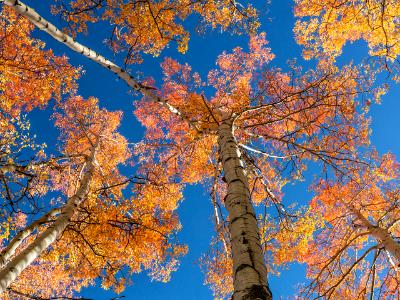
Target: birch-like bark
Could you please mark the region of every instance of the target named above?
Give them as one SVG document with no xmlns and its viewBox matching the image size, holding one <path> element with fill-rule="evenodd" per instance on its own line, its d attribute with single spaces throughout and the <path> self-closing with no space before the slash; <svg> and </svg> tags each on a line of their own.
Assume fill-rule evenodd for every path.
<svg viewBox="0 0 400 300">
<path fill-rule="evenodd" d="M 58 238 L 69 224 L 72 217 L 76 209 L 84 200 L 88 194 L 93 175 L 94 169 L 95 158 L 99 142 L 97 141 L 95 145 L 92 148 L 91 153 L 86 162 L 86 170 L 79 187 L 75 194 L 69 198 L 63 207 L 60 214 L 50 226 L 42 233 L 28 246 L 11 260 L 0 272 L 0 294 L 4 292 L 7 288 L 20 274 L 28 266 L 48 247 Z"/>
<path fill-rule="evenodd" d="M 388 230 L 379 226 L 373 224 L 357 209 L 353 206 L 349 206 L 351 211 L 361 223 L 361 225 L 367 229 L 372 237 L 373 237 L 384 247 L 386 251 L 390 253 L 390 255 L 396 258 L 398 264 L 400 264 L 400 244 L 396 241 L 395 241 L 393 237 Z"/>
<path fill-rule="evenodd" d="M 24 240 L 26 238 L 35 230 L 41 225 L 49 221 L 55 216 L 61 212 L 60 208 L 56 208 L 43 215 L 42 217 L 33 222 L 22 230 L 8 243 L 7 247 L 2 250 L 0 254 L 0 268 L 2 268 L 7 262 L 15 253 L 16 250 L 21 244 Z"/>
<path fill-rule="evenodd" d="M 40 167 L 48 165 L 52 164 L 51 163 L 76 157 L 82 157 L 82 155 L 73 155 L 69 156 L 63 156 L 55 157 L 51 158 L 46 161 L 40 161 L 38 162 L 32 161 L 27 164 L 23 165 L 19 165 L 14 163 L 10 163 L 4 164 L 0 166 L 0 176 L 9 173 L 18 172 L 24 174 L 31 168 L 36 167 Z"/>
<path fill-rule="evenodd" d="M 76 41 L 70 36 L 62 32 L 54 25 L 39 15 L 35 10 L 18 0 L 0 0 L 5 4 L 11 7 L 19 14 L 25 17 L 41 30 L 45 32 L 58 41 L 64 44 L 72 50 L 79 53 L 102 66 L 110 70 L 125 82 L 130 87 L 140 92 L 145 96 L 168 109 L 171 112 L 190 124 L 195 130 L 200 131 L 197 125 L 164 99 L 160 97 L 155 93 L 155 89 L 141 84 L 131 75 L 122 68 L 98 53 Z"/>
<path fill-rule="evenodd" d="M 234 292 L 232 300 L 253 300 L 257 299 L 268 300 L 272 299 L 272 294 L 269 288 L 267 280 L 267 271 L 260 240 L 259 230 L 254 210 L 251 202 L 249 186 L 247 177 L 241 157 L 239 148 L 233 133 L 233 119 L 229 118 L 222 121 L 218 129 L 220 153 L 224 174 L 225 180 L 227 184 L 227 194 L 224 202 L 229 215 L 229 227 L 231 239 L 233 266 Z"/>
<path fill-rule="evenodd" d="M 247 178 L 240 157 L 240 152 L 232 132 L 232 120 L 224 120 L 219 127 L 219 142 L 225 177 L 228 184 L 228 192 L 225 202 L 230 218 L 230 229 L 232 244 L 232 252 L 234 268 L 234 284 L 235 290 L 233 300 L 244 299 L 273 299 L 267 283 L 267 273 L 262 251 L 257 223 L 251 201 Z M 153 101 L 160 104 L 189 124 L 197 131 L 201 131 L 195 123 L 155 93 L 153 88 L 147 87 L 138 82 L 123 69 L 92 50 L 73 40 L 73 38 L 63 33 L 52 24 L 43 18 L 31 8 L 18 0 L 3 0 L 5 4 L 13 7 L 15 11 L 27 18 L 40 29 L 44 31 L 57 40 L 63 43 L 74 51 L 80 53 L 88 58 L 109 69 L 117 75 L 131 87 L 139 91 Z"/>
</svg>

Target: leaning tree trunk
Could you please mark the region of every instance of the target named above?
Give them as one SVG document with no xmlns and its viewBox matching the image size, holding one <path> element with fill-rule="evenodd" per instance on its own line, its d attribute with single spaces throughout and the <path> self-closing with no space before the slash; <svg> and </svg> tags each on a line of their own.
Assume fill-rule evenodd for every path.
<svg viewBox="0 0 400 300">
<path fill-rule="evenodd" d="M 40 218 L 33 222 L 18 233 L 8 244 L 0 253 L 0 268 L 2 268 L 15 253 L 15 252 L 25 239 L 35 230 L 40 226 L 47 222 L 51 221 L 52 217 L 53 217 L 61 212 L 61 209 L 55 208 L 45 214 Z"/>
<path fill-rule="evenodd" d="M 77 208 L 87 196 L 93 176 L 95 158 L 98 146 L 98 142 L 92 147 L 91 153 L 86 162 L 86 170 L 79 187 L 75 194 L 69 198 L 62 209 L 60 214 L 50 226 L 42 233 L 28 246 L 10 261 L 5 266 L 0 272 L 0 294 L 4 292 L 8 287 L 21 273 L 28 266 L 46 249 L 59 237 L 69 224 L 70 220 Z"/>
<path fill-rule="evenodd" d="M 79 53 L 102 66 L 110 70 L 126 83 L 130 87 L 140 92 L 154 102 L 158 103 L 166 108 L 171 112 L 190 124 L 196 131 L 199 131 L 197 125 L 188 118 L 156 93 L 154 88 L 143 85 L 139 82 L 122 68 L 98 53 L 91 49 L 76 41 L 70 36 L 60 30 L 54 25 L 41 16 L 33 9 L 19 0 L 0 0 L 0 1 L 13 8 L 16 12 L 25 17 L 38 28 L 51 36 L 51 37 L 64 44 L 72 50 Z"/>
<path fill-rule="evenodd" d="M 232 299 L 235 300 L 272 299 L 272 294 L 269 288 L 267 280 L 267 271 L 260 240 L 259 231 L 255 214 L 251 201 L 248 181 L 236 140 L 233 134 L 232 117 L 221 122 L 218 129 L 220 153 L 220 157 L 222 162 L 225 180 L 227 184 L 227 194 L 224 202 L 229 215 L 229 227 L 231 239 L 233 266 L 234 292 Z"/>
</svg>

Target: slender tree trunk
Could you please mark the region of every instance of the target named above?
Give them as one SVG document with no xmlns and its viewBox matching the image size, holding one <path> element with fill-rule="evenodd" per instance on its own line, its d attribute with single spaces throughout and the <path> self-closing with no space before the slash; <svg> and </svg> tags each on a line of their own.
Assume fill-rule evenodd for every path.
<svg viewBox="0 0 400 300">
<path fill-rule="evenodd" d="M 379 226 L 373 224 L 357 209 L 353 206 L 349 206 L 351 211 L 361 223 L 361 225 L 369 231 L 371 236 L 375 238 L 392 256 L 396 258 L 398 264 L 400 264 L 400 244 L 396 241 L 395 241 L 393 237 L 388 230 Z"/>
<path fill-rule="evenodd" d="M 232 299 L 235 300 L 272 299 L 272 294 L 269 288 L 267 280 L 267 271 L 261 246 L 259 231 L 256 218 L 250 197 L 250 191 L 247 176 L 242 161 L 241 161 L 239 148 L 233 134 L 232 118 L 221 121 L 218 132 L 219 138 L 220 155 L 223 167 L 224 175 L 227 185 L 227 194 L 225 200 L 225 205 L 228 211 L 230 224 L 229 227 L 231 238 L 233 265 L 234 293 Z"/>
<path fill-rule="evenodd" d="M 16 12 L 30 20 L 35 26 L 49 34 L 51 37 L 64 44 L 72 50 L 79 53 L 102 66 L 110 70 L 126 83 L 127 85 L 135 90 L 140 91 L 145 96 L 168 109 L 171 112 L 190 124 L 195 130 L 200 131 L 197 125 L 164 99 L 158 96 L 154 88 L 143 85 L 139 82 L 122 68 L 98 53 L 76 41 L 70 36 L 62 32 L 54 25 L 39 15 L 36 11 L 19 0 L 1 0 L 7 5 L 13 8 Z"/>
<path fill-rule="evenodd" d="M 22 230 L 10 241 L 5 249 L 1 251 L 0 256 L 0 268 L 2 268 L 7 262 L 15 253 L 16 249 L 20 246 L 24 239 L 28 237 L 31 233 L 41 225 L 47 222 L 56 215 L 62 211 L 57 208 L 51 210 L 40 218 L 33 222 Z"/>
<path fill-rule="evenodd" d="M 50 226 L 42 233 L 28 246 L 10 261 L 6 265 L 0 272 L 0 294 L 4 292 L 7 288 L 20 274 L 28 266 L 46 249 L 58 238 L 69 224 L 72 217 L 76 209 L 84 200 L 88 194 L 93 175 L 95 158 L 98 146 L 98 140 L 92 148 L 91 153 L 86 162 L 86 170 L 84 175 L 80 182 L 80 186 L 75 194 L 67 200 L 66 204 L 63 207 L 60 214 Z"/>
</svg>

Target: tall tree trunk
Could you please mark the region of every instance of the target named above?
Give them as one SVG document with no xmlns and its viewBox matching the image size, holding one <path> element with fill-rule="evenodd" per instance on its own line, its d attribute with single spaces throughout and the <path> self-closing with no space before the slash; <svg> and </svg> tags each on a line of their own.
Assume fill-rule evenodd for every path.
<svg viewBox="0 0 400 300">
<path fill-rule="evenodd" d="M 200 131 L 197 125 L 164 99 L 158 96 L 154 88 L 143 85 L 139 82 L 122 68 L 98 53 L 76 41 L 70 36 L 62 32 L 54 25 L 42 17 L 33 9 L 19 0 L 3 0 L 3 3 L 13 8 L 16 12 L 30 20 L 35 26 L 49 34 L 53 38 L 69 47 L 72 50 L 79 53 L 102 66 L 110 70 L 126 83 L 127 85 L 135 90 L 140 91 L 143 95 L 165 107 L 171 112 L 190 124 L 196 131 Z"/>
<path fill-rule="evenodd" d="M 74 195 L 69 198 L 63 207 L 60 214 L 50 226 L 42 233 L 28 246 L 10 261 L 5 266 L 0 272 L 0 294 L 4 292 L 8 287 L 20 274 L 28 266 L 46 249 L 59 237 L 69 224 L 72 217 L 76 209 L 84 200 L 88 194 L 93 175 L 95 158 L 98 146 L 98 140 L 92 148 L 91 153 L 86 162 L 86 170 L 84 175 L 80 182 L 80 186 Z"/>
<path fill-rule="evenodd" d="M 18 233 L 8 244 L 0 253 L 0 268 L 2 268 L 7 262 L 15 253 L 16 250 L 21 244 L 24 240 L 26 238 L 36 229 L 41 225 L 45 223 L 50 221 L 52 217 L 53 217 L 61 212 L 60 208 L 55 208 L 45 214 L 40 218 L 33 222 Z"/>
<path fill-rule="evenodd" d="M 227 194 L 224 201 L 229 215 L 233 265 L 234 292 L 232 300 L 252 300 L 258 299 L 267 300 L 272 299 L 272 294 L 269 288 L 267 280 L 267 271 L 261 246 L 259 231 L 255 214 L 251 201 L 248 181 L 247 177 L 236 140 L 233 134 L 232 118 L 222 120 L 218 130 L 220 153 L 220 157 L 222 162 L 225 180 L 227 184 Z"/>
<path fill-rule="evenodd" d="M 351 211 L 361 223 L 361 225 L 369 231 L 371 236 L 377 240 L 392 256 L 396 258 L 398 266 L 400 263 L 400 244 L 396 241 L 395 241 L 393 237 L 388 230 L 377 225 L 373 225 L 360 211 L 350 204 L 349 207 Z"/>
</svg>

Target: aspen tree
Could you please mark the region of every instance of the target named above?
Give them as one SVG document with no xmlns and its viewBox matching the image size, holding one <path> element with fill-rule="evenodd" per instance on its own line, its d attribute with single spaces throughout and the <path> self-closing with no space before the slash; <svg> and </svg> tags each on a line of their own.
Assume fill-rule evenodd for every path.
<svg viewBox="0 0 400 300">
<path fill-rule="evenodd" d="M 164 85 L 159 91 L 148 83 L 139 83 L 123 69 L 91 50 L 76 42 L 21 2 L 6 0 L 6 4 L 10 5 L 41 29 L 73 49 L 114 72 L 130 86 L 144 95 L 144 99 L 138 103 L 135 114 L 147 129 L 146 139 L 136 147 L 144 162 L 142 169 L 154 170 L 161 167 L 168 177 L 175 178 L 182 184 L 204 182 L 210 179 L 215 172 L 215 165 L 221 163 L 223 172 L 217 172 L 226 183 L 219 183 L 220 197 L 224 202 L 228 214 L 233 266 L 233 299 L 271 299 L 272 295 L 268 287 L 267 272 L 259 230 L 253 204 L 266 203 L 279 205 L 279 198 L 272 196 L 280 193 L 284 181 L 279 168 L 287 164 L 292 167 L 291 179 L 301 176 L 306 160 L 317 160 L 338 170 L 343 161 L 355 160 L 355 150 L 359 145 L 367 143 L 368 127 L 363 115 L 357 112 L 355 100 L 356 95 L 370 93 L 373 75 L 364 76 L 356 67 L 348 66 L 340 70 L 330 65 L 298 77 L 267 68 L 267 63 L 274 57 L 266 46 L 265 35 L 253 36 L 250 41 L 248 53 L 236 47 L 231 54 L 223 53 L 217 61 L 218 69 L 209 72 L 208 84 L 217 91 L 209 100 L 201 89 L 204 84 L 197 74 L 192 74 L 189 66 L 167 59 L 163 65 L 165 76 Z"/>
</svg>

